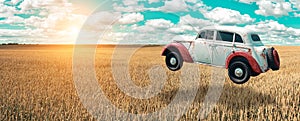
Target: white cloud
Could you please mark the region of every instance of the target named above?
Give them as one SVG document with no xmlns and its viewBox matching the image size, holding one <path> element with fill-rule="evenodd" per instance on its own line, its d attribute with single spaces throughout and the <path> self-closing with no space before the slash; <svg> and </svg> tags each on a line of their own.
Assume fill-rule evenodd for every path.
<svg viewBox="0 0 300 121">
<path fill-rule="evenodd" d="M 175 39 L 183 40 L 190 39 L 194 39 L 197 34 L 198 31 L 194 29 L 192 24 L 193 24 L 198 27 L 199 26 L 204 26 L 210 22 L 206 20 L 199 19 L 191 17 L 190 15 L 186 15 L 186 16 L 181 17 L 179 23 L 175 24 L 170 21 L 171 20 L 159 19 L 154 19 L 146 21 L 145 25 L 139 26 L 135 24 L 130 26 L 119 26 L 118 29 L 119 30 L 123 32 L 112 32 L 108 34 L 104 37 L 101 40 L 110 41 L 114 41 L 120 43 L 148 43 L 165 44 L 170 42 Z M 130 30 L 125 32 L 123 30 Z M 184 20 L 187 19 L 189 20 Z M 134 32 L 131 31 L 133 30 Z"/>
<path fill-rule="evenodd" d="M 24 21 L 24 19 L 20 17 L 16 16 L 9 16 L 5 19 L 7 20 L 1 21 L 0 20 L 0 24 L 14 24 L 23 23 Z"/>
<path fill-rule="evenodd" d="M 299 10 L 300 10 L 300 1 L 298 0 L 290 0 L 290 1 L 293 5 L 293 7 Z"/>
<path fill-rule="evenodd" d="M 180 17 L 179 25 L 182 26 L 188 26 L 193 28 L 194 29 L 198 29 L 197 31 L 202 28 L 206 26 L 212 25 L 214 23 L 212 23 L 208 20 L 201 19 L 197 18 L 195 18 L 189 15 L 185 15 L 185 16 Z"/>
<path fill-rule="evenodd" d="M 72 13 L 73 9 L 72 8 L 72 4 L 64 0 L 23 0 L 19 7 L 22 10 L 16 10 L 13 6 L 11 7 L 0 3 L 0 17 L 4 17 L 7 19 L 0 20 L 0 24 L 12 24 L 23 28 L 18 30 L 4 29 L 0 30 L 0 36 L 8 36 L 7 39 L 0 38 L 3 40 L 11 40 L 11 38 L 18 40 L 22 40 L 22 42 L 27 40 L 27 43 L 36 42 L 37 38 L 39 38 L 38 40 L 44 43 L 47 41 L 51 41 L 55 42 L 60 41 L 74 41 L 74 37 L 76 36 L 74 32 L 78 31 L 80 27 L 86 19 L 86 16 Z M 14 15 L 17 14 L 38 14 L 38 12 L 43 13 L 43 17 L 33 16 L 28 17 L 30 18 L 24 18 Z M 6 3 L 13 5 L 22 1 L 16 0 Z"/>
<path fill-rule="evenodd" d="M 239 2 L 248 4 L 255 3 L 260 8 L 254 12 L 257 13 L 255 14 L 266 16 L 273 16 L 277 17 L 289 15 L 290 14 L 288 13 L 293 11 L 293 8 L 299 9 L 300 11 L 300 1 L 298 0 L 292 0 L 288 1 L 282 0 L 238 0 Z"/>
<path fill-rule="evenodd" d="M 145 25 L 148 26 L 152 27 L 156 29 L 167 29 L 175 25 L 171 22 L 171 21 L 163 19 L 153 19 L 155 20 L 150 20 L 146 21 Z"/>
<path fill-rule="evenodd" d="M 62 8 L 56 10 L 54 11 L 60 10 L 64 8 L 72 6 L 73 5 L 66 0 L 25 0 L 18 6 L 20 7 L 22 12 L 24 12 L 28 10 L 35 9 L 47 8 L 52 7 L 58 6 Z"/>
<path fill-rule="evenodd" d="M 131 24 L 142 21 L 144 20 L 144 16 L 140 13 L 129 13 L 131 14 L 126 14 L 122 15 L 122 17 L 123 18 L 119 19 L 119 23 L 124 24 Z"/>
<path fill-rule="evenodd" d="M 118 12 L 138 12 L 146 10 L 144 7 L 144 5 L 135 5 L 125 6 L 115 3 L 113 5 L 113 9 Z"/>
<path fill-rule="evenodd" d="M 0 37 L 2 36 L 17 37 L 45 37 L 42 32 L 42 30 L 36 29 L 19 30 L 14 30 L 0 29 Z"/>
<path fill-rule="evenodd" d="M 297 29 L 289 27 L 288 29 L 287 27 L 287 32 L 290 33 L 290 34 L 295 36 L 296 38 L 297 36 L 299 40 L 300 38 L 300 29 Z"/>
<path fill-rule="evenodd" d="M 197 0 L 185 0 L 186 2 L 193 3 L 193 4 L 197 3 Z M 202 1 L 201 0 L 201 2 L 202 2 Z"/>
<path fill-rule="evenodd" d="M 119 18 L 121 18 L 121 13 L 117 12 L 99 11 L 101 12 L 94 13 L 87 18 L 85 22 L 84 28 L 83 29 L 87 31 L 96 31 L 98 34 L 104 32 L 111 31 L 113 25 L 119 22 Z"/>
<path fill-rule="evenodd" d="M 296 17 L 300 17 L 300 12 L 299 14 L 300 10 L 300 1 L 298 0 L 290 0 L 290 1 L 292 5 L 294 10 L 295 10 L 294 15 Z M 297 12 L 296 13 L 296 11 L 297 11 Z"/>
<path fill-rule="evenodd" d="M 195 11 L 200 10 L 198 11 L 205 12 L 206 12 L 211 9 L 211 7 L 204 4 L 203 1 L 197 1 L 197 3 L 190 5 L 189 4 L 189 8 Z"/>
<path fill-rule="evenodd" d="M 295 18 L 296 17 L 300 17 L 300 13 L 294 13 Z"/>
<path fill-rule="evenodd" d="M 208 20 L 201 19 L 197 18 L 195 18 L 189 15 L 184 15 L 186 16 L 181 16 L 179 22 L 176 24 L 175 24 L 168 29 L 168 33 L 169 32 L 173 34 L 183 34 L 191 36 L 190 34 L 196 34 L 200 29 L 206 26 L 212 25 L 212 23 Z M 196 35 L 192 35 L 194 36 Z"/>
<path fill-rule="evenodd" d="M 238 0 L 239 2 L 249 4 L 259 1 L 260 0 Z"/>
<path fill-rule="evenodd" d="M 281 24 L 276 21 L 272 20 L 265 20 L 267 21 L 262 21 L 252 25 L 248 25 L 244 27 L 251 30 L 260 33 L 261 39 L 262 37 L 263 42 L 268 43 L 279 44 L 283 44 L 294 43 L 295 41 L 300 39 L 300 29 L 290 28 L 292 27 L 286 27 L 285 25 Z"/>
<path fill-rule="evenodd" d="M 194 38 L 193 31 L 197 31 L 203 27 L 214 24 L 213 22 L 224 24 L 250 24 L 255 21 L 247 14 L 241 14 L 240 12 L 233 10 L 219 7 L 214 9 L 206 5 L 202 1 L 192 0 L 166 0 L 164 6 L 156 8 L 148 8 L 141 4 L 139 6 L 138 1 L 148 1 L 146 0 L 125 0 L 120 3 L 114 3 L 113 5 L 115 12 L 104 11 L 93 14 L 88 21 L 84 29 L 92 34 L 87 36 L 94 38 L 99 37 L 99 33 L 105 32 L 109 33 L 104 36 L 104 40 L 111 41 L 126 41 L 142 43 L 166 43 L 172 40 L 173 37 L 177 35 L 183 35 Z M 24 0 L 20 6 L 21 10 L 17 10 L 13 7 L 0 4 L 0 17 L 5 17 L 5 20 L 0 20 L 0 24 L 15 24 L 26 27 L 23 28 L 27 30 L 0 30 L 0 36 L 5 35 L 15 37 L 16 40 L 25 41 L 28 39 L 34 40 L 34 37 L 39 37 L 39 40 L 35 40 L 35 42 L 44 39 L 54 40 L 52 42 L 57 42 L 61 40 L 68 40 L 65 36 L 73 34 L 72 28 L 79 28 L 85 20 L 87 16 L 72 13 L 75 8 L 66 0 Z M 274 41 L 283 41 L 292 42 L 296 40 L 300 40 L 300 30 L 298 29 L 287 27 L 275 21 L 269 20 L 246 26 L 246 28 L 254 29 L 262 33 L 262 38 Z M 290 5 L 282 0 L 266 0 L 265 3 L 272 1 L 270 6 L 262 4 L 263 2 L 256 0 L 238 0 L 241 2 L 249 4 L 254 3 L 260 7 L 256 12 L 261 15 L 268 16 L 268 15 L 277 16 L 285 15 L 290 12 L 300 8 L 299 0 L 290 0 Z M 144 10 L 170 12 L 181 12 L 191 10 L 196 11 L 200 11 L 208 20 L 196 18 L 189 15 L 180 16 L 180 20 L 177 24 L 173 23 L 169 20 L 161 19 L 147 20 L 144 25 L 139 26 L 135 23 L 145 20 L 144 16 L 140 12 Z M 24 18 L 13 15 L 16 14 L 27 14 L 35 11 L 39 8 L 40 12 L 36 13 L 42 15 L 43 17 L 32 16 L 28 18 Z M 127 32 L 121 31 L 113 32 L 112 27 L 114 23 L 119 24 L 120 30 L 126 30 Z M 18 0 L 14 0 L 5 3 L 13 5 L 19 2 Z M 149 3 L 162 2 L 161 0 L 148 0 Z M 124 24 L 135 24 L 129 26 Z M 0 0 L 0 3 L 5 1 L 4 0 Z M 295 16 L 299 16 L 298 15 L 295 11 Z M 1 41 L 4 37 L 0 38 Z"/>
<path fill-rule="evenodd" d="M 254 25 L 248 25 L 244 27 L 255 31 L 263 32 L 274 31 L 283 31 L 287 30 L 287 26 L 286 28 L 283 24 L 279 24 L 277 21 L 271 20 L 267 20 L 265 21 L 259 22 Z"/>
<path fill-rule="evenodd" d="M 203 12 L 204 16 L 208 19 L 213 20 L 211 21 L 216 22 L 220 24 L 241 24 L 250 23 L 254 21 L 254 19 L 252 18 L 247 14 L 242 15 L 239 11 L 237 11 L 225 8 L 218 7 L 212 10 L 207 12 Z"/>
<path fill-rule="evenodd" d="M 18 3 L 22 1 L 20 0 L 9 0 L 11 1 L 6 1 L 6 4 L 12 5 L 16 5 Z M 0 0 L 0 3 L 2 3 L 6 0 Z"/>
<path fill-rule="evenodd" d="M 186 32 L 183 30 L 185 29 L 179 28 L 170 28 L 169 31 L 175 34 L 178 34 Z M 188 27 L 187 29 L 189 29 Z"/>
<path fill-rule="evenodd" d="M 133 5 L 137 5 L 138 4 L 138 0 L 123 0 L 124 5 L 126 6 Z"/>
<path fill-rule="evenodd" d="M 121 32 L 113 32 L 106 34 L 107 35 L 100 39 L 106 41 L 113 41 L 119 43 L 148 43 L 146 44 L 153 43 L 157 43 L 155 44 L 162 43 L 167 43 L 172 40 L 172 39 L 176 34 L 171 30 L 174 30 L 175 24 L 168 20 L 162 19 L 153 19 L 151 20 L 146 21 L 145 25 L 139 26 L 135 24 L 130 26 L 118 26 L 118 30 L 123 31 Z M 125 32 L 123 30 L 129 30 Z"/>
<path fill-rule="evenodd" d="M 14 16 L 14 14 L 18 14 L 19 12 L 13 7 L 4 5 L 0 3 L 0 18 L 5 17 L 3 18 Z"/>
<path fill-rule="evenodd" d="M 167 12 L 176 12 L 183 11 L 187 11 L 188 6 L 185 2 L 184 0 L 173 0 L 169 1 L 165 1 L 165 5 L 159 8 L 161 10 Z"/>
<path fill-rule="evenodd" d="M 55 29 L 63 27 L 67 27 L 63 24 L 70 25 L 75 23 L 79 25 L 81 25 L 79 23 L 84 21 L 78 17 L 74 18 L 75 16 L 79 16 L 80 15 L 73 14 L 72 11 L 72 4 L 67 2 L 66 0 L 23 0 L 20 5 L 18 7 L 22 10 L 16 10 L 15 7 L 11 7 L 6 5 L 1 5 L 0 3 L 0 12 L 4 14 L 7 19 L 0 21 L 0 23 L 4 23 L 11 24 L 20 23 L 24 24 L 25 28 L 28 27 L 33 27 L 45 29 Z M 42 15 L 45 17 L 40 17 L 32 16 L 28 18 L 23 18 L 16 16 L 13 15 L 18 14 L 33 14 L 31 13 L 35 11 L 39 11 L 44 14 Z M 14 4 L 15 4 L 21 1 L 19 0 L 14 0 L 10 2 Z"/>
<path fill-rule="evenodd" d="M 20 2 L 20 0 L 11 0 L 12 4 L 14 4 L 14 5 Z"/>
<path fill-rule="evenodd" d="M 111 24 L 115 22 L 117 22 L 117 20 L 121 17 L 121 13 L 117 12 L 112 12 L 104 11 L 100 11 L 102 12 L 98 12 L 91 15 L 90 15 L 89 19 L 90 18 L 87 22 L 88 24 L 92 26 L 99 25 L 107 25 Z"/>
<path fill-rule="evenodd" d="M 168 32 L 172 33 L 173 34 L 179 35 L 192 36 L 194 37 L 199 31 L 201 29 L 206 26 L 209 26 L 214 24 L 208 20 L 201 19 L 199 18 L 195 18 L 190 15 L 184 15 L 186 16 L 181 16 L 179 22 L 170 28 L 169 27 Z"/>
<path fill-rule="evenodd" d="M 288 13 L 292 11 L 291 3 L 282 1 L 283 2 L 275 2 L 267 0 L 263 1 L 261 1 L 257 2 L 258 7 L 259 5 L 259 10 L 256 10 L 255 13 L 260 15 L 267 16 L 275 16 L 280 17 L 278 16 L 288 15 Z"/>
<path fill-rule="evenodd" d="M 149 4 L 160 2 L 160 0 L 148 0 Z"/>
</svg>

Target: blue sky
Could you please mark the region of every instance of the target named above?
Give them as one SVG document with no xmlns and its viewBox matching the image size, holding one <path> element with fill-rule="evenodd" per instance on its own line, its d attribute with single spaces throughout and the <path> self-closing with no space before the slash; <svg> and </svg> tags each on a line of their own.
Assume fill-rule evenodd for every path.
<svg viewBox="0 0 300 121">
<path fill-rule="evenodd" d="M 169 42 L 173 39 L 184 39 L 193 38 L 202 27 L 213 25 L 227 25 L 244 27 L 259 32 L 264 43 L 269 44 L 284 44 L 295 45 L 300 43 L 300 0 L 165 0 L 100 0 L 5 0 L 0 0 L 0 43 L 16 42 L 21 43 L 33 43 L 70 44 L 74 43 L 80 30 L 86 35 L 86 39 L 97 38 L 100 43 L 117 43 L 121 42 L 128 43 L 138 43 L 165 44 Z"/>
</svg>

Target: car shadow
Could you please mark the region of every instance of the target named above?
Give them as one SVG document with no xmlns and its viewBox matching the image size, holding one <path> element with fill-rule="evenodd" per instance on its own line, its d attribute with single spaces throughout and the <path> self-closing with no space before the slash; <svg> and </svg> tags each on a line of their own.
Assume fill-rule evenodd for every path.
<svg viewBox="0 0 300 121">
<path fill-rule="evenodd" d="M 228 82 L 224 84 L 223 89 L 221 92 L 222 93 L 216 103 L 217 106 L 221 105 L 227 109 L 240 110 L 250 109 L 254 107 L 264 106 L 268 105 L 272 105 L 276 104 L 275 98 L 272 96 L 264 92 L 258 91 L 256 90 L 250 86 L 245 85 L 229 84 L 228 83 Z M 206 97 L 208 90 L 209 86 L 207 85 L 200 85 L 198 89 L 198 91 L 194 99 L 194 101 L 191 108 L 201 108 L 202 105 Z M 170 93 L 172 98 L 170 101 L 170 98 L 164 99 L 164 96 L 161 96 L 161 100 L 165 102 L 166 103 L 170 103 L 179 92 L 179 90 L 177 89 L 172 89 L 174 90 L 164 92 L 162 95 L 170 95 Z M 183 99 L 178 101 L 178 103 L 185 103 L 183 102 L 187 99 Z M 189 90 L 181 90 L 183 94 L 187 92 L 189 92 Z M 207 97 L 210 98 L 216 98 L 214 97 Z M 215 87 L 210 87 L 213 88 Z"/>
</svg>

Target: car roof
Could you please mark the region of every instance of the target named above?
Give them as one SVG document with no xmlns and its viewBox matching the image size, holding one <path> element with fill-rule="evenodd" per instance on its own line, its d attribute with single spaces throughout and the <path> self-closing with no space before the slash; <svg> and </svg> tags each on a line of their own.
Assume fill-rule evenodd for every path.
<svg viewBox="0 0 300 121">
<path fill-rule="evenodd" d="M 248 29 L 242 27 L 232 26 L 207 26 L 209 27 L 205 27 L 200 30 L 216 30 L 223 31 L 232 32 L 240 34 L 242 34 L 255 33 L 255 32 Z"/>
</svg>

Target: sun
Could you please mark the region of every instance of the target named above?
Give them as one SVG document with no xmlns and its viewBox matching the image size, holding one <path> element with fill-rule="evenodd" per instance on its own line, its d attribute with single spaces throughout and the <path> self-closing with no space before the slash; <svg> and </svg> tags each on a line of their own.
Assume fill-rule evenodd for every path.
<svg viewBox="0 0 300 121">
<path fill-rule="evenodd" d="M 68 28 L 68 31 L 70 35 L 76 35 L 80 32 L 80 28 L 75 26 L 72 26 Z"/>
<path fill-rule="evenodd" d="M 65 36 L 66 34 L 68 38 L 72 40 L 75 40 L 77 37 L 80 31 L 80 27 L 75 26 L 72 26 L 68 27 L 65 31 Z"/>
</svg>

